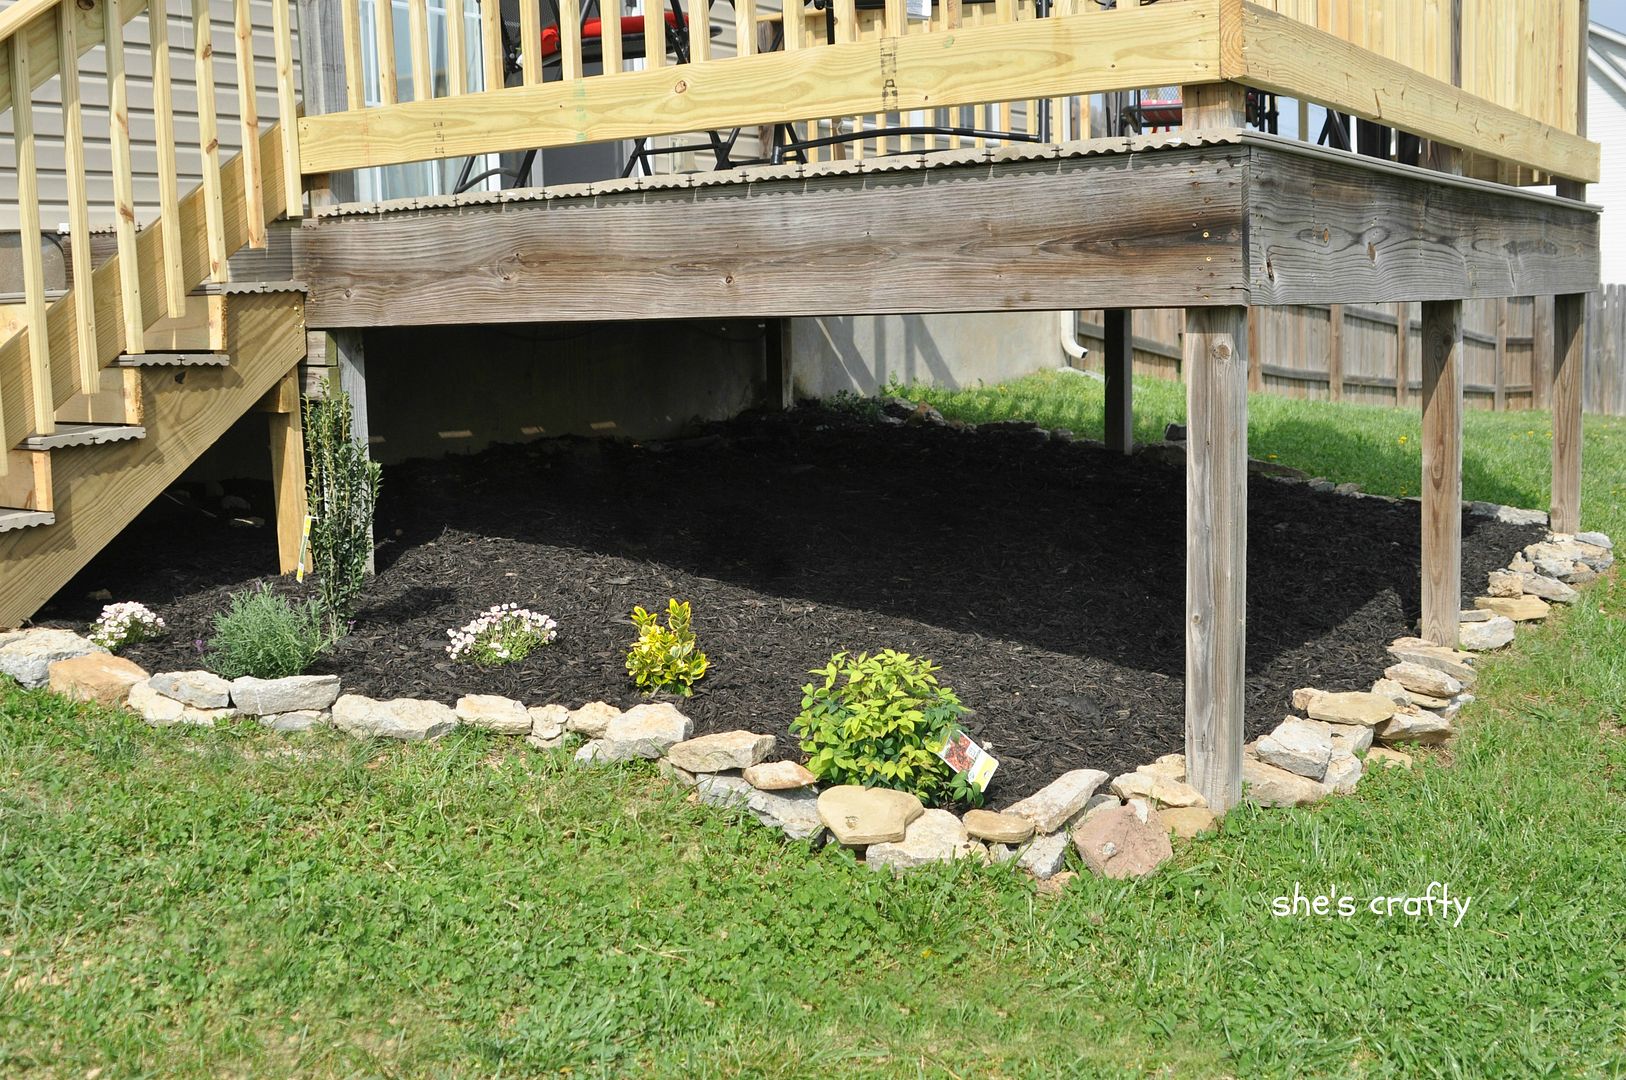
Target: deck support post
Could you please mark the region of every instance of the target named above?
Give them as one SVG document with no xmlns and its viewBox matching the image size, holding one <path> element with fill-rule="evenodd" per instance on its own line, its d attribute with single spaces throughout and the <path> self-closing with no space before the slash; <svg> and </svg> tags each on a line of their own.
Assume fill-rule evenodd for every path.
<svg viewBox="0 0 1626 1080">
<path fill-rule="evenodd" d="M 1105 440 L 1107 449 L 1128 455 L 1133 451 L 1133 408 L 1132 385 L 1133 361 L 1133 312 L 1128 309 L 1109 309 L 1103 312 L 1104 334 Z"/>
<path fill-rule="evenodd" d="M 305 516 L 308 512 L 306 485 L 306 469 L 298 367 L 286 374 L 278 389 L 271 394 L 277 402 L 268 415 L 271 459 L 271 476 L 274 495 L 279 564 L 279 574 L 290 574 L 298 568 Z"/>
<path fill-rule="evenodd" d="M 1244 731 L 1247 511 L 1247 307 L 1187 308 L 1183 358 L 1187 377 L 1186 753 L 1188 779 L 1216 812 L 1224 812 L 1241 800 Z"/>
<path fill-rule="evenodd" d="M 329 333 L 329 348 L 337 369 L 339 387 L 349 396 L 352 412 L 351 438 L 365 449 L 370 446 L 365 357 L 363 334 L 361 330 L 334 330 Z M 368 539 L 368 553 L 365 572 L 370 575 L 375 572 L 374 540 L 370 527 Z"/>
<path fill-rule="evenodd" d="M 792 320 L 787 317 L 768 318 L 764 322 L 765 371 L 765 404 L 769 407 L 787 411 L 794 406 L 792 331 Z"/>
<path fill-rule="evenodd" d="M 1442 646 L 1456 647 L 1461 606 L 1462 396 L 1462 301 L 1432 301 L 1422 303 L 1422 458 L 1421 631 L 1423 638 Z"/>
<path fill-rule="evenodd" d="M 1582 404 L 1585 343 L 1585 294 L 1569 294 L 1555 297 L 1553 312 L 1552 380 L 1550 390 L 1552 442 L 1552 482 L 1549 526 L 1555 532 L 1572 534 L 1580 530 L 1582 440 Z"/>
</svg>

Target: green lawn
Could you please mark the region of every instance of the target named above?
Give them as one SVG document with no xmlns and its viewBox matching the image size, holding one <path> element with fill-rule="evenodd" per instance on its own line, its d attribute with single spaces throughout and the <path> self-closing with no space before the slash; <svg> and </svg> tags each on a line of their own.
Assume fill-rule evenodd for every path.
<svg viewBox="0 0 1626 1080">
<path fill-rule="evenodd" d="M 0 689 L 0 1076 L 420 1076 L 649 1075 L 674 1076 L 1619 1076 L 1626 1073 L 1626 590 L 1614 574 L 1550 624 L 1522 634 L 1517 658 L 1489 664 L 1462 738 L 1409 773 L 1383 772 L 1313 811 L 1233 811 L 1221 836 L 1182 846 L 1165 872 L 1130 885 L 1081 877 L 1055 898 L 1006 870 L 949 866 L 898 882 L 691 804 L 644 768 L 585 771 L 512 742 L 462 732 L 434 745 L 371 747 L 326 734 L 284 738 L 244 725 L 203 732 L 153 731 L 123 715 L 66 706 L 46 695 Z M 1415 415 L 1256 398 L 1251 436 L 1256 454 L 1393 495 L 1416 489 Z M 1546 418 L 1474 413 L 1468 417 L 1469 496 L 1545 506 Z M 931 395 L 947 414 L 1022 417 L 1094 432 L 1101 388 L 1086 378 L 1047 375 L 995 390 Z M 1461 925 L 1377 916 L 1274 918 L 1269 901 L 1295 887 L 1367 896 L 1421 893 L 1434 880 L 1474 899 Z M 1626 537 L 1626 422 L 1588 423 L 1586 523 Z M 1178 385 L 1137 386 L 1143 438 L 1181 414 Z"/>
</svg>

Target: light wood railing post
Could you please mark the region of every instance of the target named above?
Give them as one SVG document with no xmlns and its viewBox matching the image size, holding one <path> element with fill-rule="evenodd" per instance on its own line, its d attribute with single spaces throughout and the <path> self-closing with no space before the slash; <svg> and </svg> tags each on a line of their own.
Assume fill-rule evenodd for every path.
<svg viewBox="0 0 1626 1080">
<path fill-rule="evenodd" d="M 85 166 L 77 36 L 73 7 L 58 7 L 57 12 L 58 37 L 57 42 L 64 138 L 65 179 L 68 191 L 70 240 L 72 255 L 72 286 L 78 297 L 75 312 L 76 349 L 79 385 L 88 394 L 99 389 L 100 366 L 97 345 L 88 201 L 89 195 Z"/>
<path fill-rule="evenodd" d="M 303 186 L 299 163 L 298 140 L 298 113 L 294 72 L 290 6 L 293 0 L 272 0 L 275 69 L 277 74 L 279 125 L 282 138 L 281 158 L 285 212 L 290 219 L 301 218 L 303 211 Z"/>
<path fill-rule="evenodd" d="M 41 247 L 40 208 L 33 106 L 32 101 L 34 60 L 25 35 L 20 32 L 9 41 L 14 142 L 17 177 L 20 244 L 29 342 L 30 388 L 34 434 L 53 433 L 55 408 L 52 385 L 50 341 L 47 324 L 46 288 Z"/>
<path fill-rule="evenodd" d="M 240 153 L 243 171 L 248 247 L 263 250 L 267 244 L 265 207 L 260 149 L 260 137 L 253 43 L 251 0 L 234 0 L 239 108 L 242 135 Z"/>
<path fill-rule="evenodd" d="M 459 96 L 467 92 L 467 60 L 465 40 L 464 6 L 462 0 L 445 0 L 447 64 L 447 96 Z"/>
<path fill-rule="evenodd" d="M 227 257 L 221 185 L 212 34 L 211 0 L 193 0 L 195 72 L 201 164 L 201 184 L 204 195 L 205 225 L 210 281 L 225 282 Z"/>
<path fill-rule="evenodd" d="M 169 39 L 169 24 L 165 0 L 150 0 L 147 7 L 150 27 L 153 101 L 158 166 L 160 239 L 162 247 L 162 279 L 164 284 L 165 310 L 170 317 L 177 318 L 183 314 L 188 287 L 185 278 L 179 212 L 179 179 L 177 165 Z"/>
<path fill-rule="evenodd" d="M 109 134 L 114 203 L 114 222 L 119 264 L 119 275 L 124 351 L 130 354 L 144 353 L 145 329 L 142 314 L 142 297 L 137 242 L 137 225 L 133 190 L 128 91 L 121 19 L 109 19 L 104 39 L 109 96 Z"/>
</svg>

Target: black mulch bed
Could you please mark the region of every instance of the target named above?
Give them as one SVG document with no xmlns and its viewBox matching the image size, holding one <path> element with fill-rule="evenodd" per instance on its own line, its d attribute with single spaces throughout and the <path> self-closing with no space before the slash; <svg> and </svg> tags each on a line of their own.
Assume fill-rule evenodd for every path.
<svg viewBox="0 0 1626 1080">
<path fill-rule="evenodd" d="M 378 526 L 379 568 L 351 634 L 317 669 L 342 675 L 346 690 L 380 697 L 419 696 L 451 702 L 462 692 L 498 692 L 532 704 L 603 699 L 625 707 L 639 700 L 623 670 L 631 607 L 688 598 L 712 669 L 685 707 L 700 733 L 744 727 L 777 733 L 784 751 L 807 672 L 836 651 L 892 647 L 932 658 L 975 714 L 968 727 L 1002 759 L 989 802 L 1003 806 L 1076 766 L 1120 772 L 1183 746 L 1184 473 L 1180 467 L 1014 432 L 885 426 L 830 411 L 804 409 L 717 425 L 700 438 L 657 445 L 560 439 L 387 468 Z M 1249 491 L 1248 737 L 1279 723 L 1297 686 L 1364 690 L 1381 671 L 1385 643 L 1415 626 L 1419 613 L 1419 510 L 1416 504 L 1344 497 L 1254 476 Z M 41 621 L 90 621 L 100 609 L 91 589 L 149 603 L 172 625 L 171 637 L 127 652 L 150 671 L 198 665 L 194 646 L 228 596 L 275 562 L 271 530 L 233 528 L 192 502 L 162 499 L 60 594 Z M 489 671 L 453 664 L 444 653 L 447 629 L 507 600 L 556 616 L 560 639 L 521 665 Z M 1467 596 L 1541 531 L 1464 515 L 1463 579 Z"/>
</svg>

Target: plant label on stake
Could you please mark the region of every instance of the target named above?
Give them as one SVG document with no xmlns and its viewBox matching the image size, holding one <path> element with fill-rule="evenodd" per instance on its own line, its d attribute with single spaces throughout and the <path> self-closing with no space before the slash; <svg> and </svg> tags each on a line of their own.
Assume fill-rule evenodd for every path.
<svg viewBox="0 0 1626 1080">
<path fill-rule="evenodd" d="M 307 513 L 303 519 L 301 540 L 296 565 L 296 582 L 303 583 L 306 571 L 306 563 L 313 520 L 313 516 Z"/>
<path fill-rule="evenodd" d="M 968 782 L 980 791 L 985 791 L 988 783 L 998 768 L 998 760 L 988 753 L 961 731 L 947 741 L 936 754 L 957 772 L 963 774 Z"/>
</svg>

